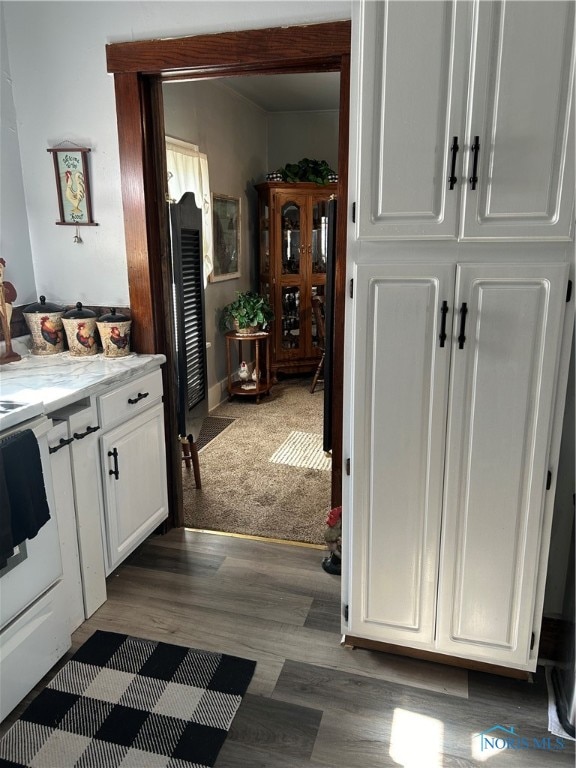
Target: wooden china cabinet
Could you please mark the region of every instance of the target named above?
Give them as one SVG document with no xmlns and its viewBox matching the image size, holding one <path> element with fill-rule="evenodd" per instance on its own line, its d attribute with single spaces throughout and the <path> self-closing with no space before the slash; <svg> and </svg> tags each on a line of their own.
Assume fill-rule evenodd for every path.
<svg viewBox="0 0 576 768">
<path fill-rule="evenodd" d="M 320 342 L 312 309 L 312 296 L 317 295 L 324 296 L 326 288 L 328 225 L 328 202 L 335 197 L 337 184 L 265 182 L 255 186 L 259 196 L 259 224 L 260 242 L 259 251 L 260 292 L 269 297 L 274 313 L 270 353 L 271 371 L 274 380 L 279 372 L 287 374 L 316 370 L 321 355 Z"/>
</svg>

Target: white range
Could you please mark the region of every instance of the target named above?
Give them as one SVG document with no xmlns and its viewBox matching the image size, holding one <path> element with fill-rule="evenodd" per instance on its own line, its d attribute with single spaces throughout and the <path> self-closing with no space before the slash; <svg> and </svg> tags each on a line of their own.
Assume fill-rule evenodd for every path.
<svg viewBox="0 0 576 768">
<path fill-rule="evenodd" d="M 48 443 L 48 433 L 55 428 L 50 415 L 96 393 L 102 394 L 126 380 L 158 367 L 166 358 L 161 355 L 132 355 L 117 359 L 107 359 L 101 354 L 85 358 L 76 358 L 66 352 L 43 358 L 24 353 L 21 360 L 0 366 L 0 446 L 4 439 L 24 430 L 32 429 L 39 446 L 50 517 L 34 537 L 23 542 L 0 570 L 0 676 L 2 687 L 0 699 L 0 722 L 4 719 L 71 646 L 70 606 L 67 592 L 70 573 L 71 551 L 74 545 L 78 562 L 74 514 L 71 519 L 55 502 L 56 478 L 52 481 L 53 458 Z"/>
</svg>

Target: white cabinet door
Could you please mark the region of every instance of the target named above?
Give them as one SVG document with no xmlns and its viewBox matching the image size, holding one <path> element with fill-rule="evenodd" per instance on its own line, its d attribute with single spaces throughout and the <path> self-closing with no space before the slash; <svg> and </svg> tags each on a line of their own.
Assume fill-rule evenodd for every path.
<svg viewBox="0 0 576 768">
<path fill-rule="evenodd" d="M 541 539 L 542 515 L 548 467 L 548 451 L 569 265 L 469 265 L 458 266 L 455 306 L 468 308 L 462 342 L 461 315 L 454 318 L 441 558 L 440 562 L 438 622 L 436 648 L 441 652 L 494 663 L 526 666 L 533 644 L 533 663 L 538 646 L 539 619 L 533 615 Z"/>
<path fill-rule="evenodd" d="M 360 85 L 360 155 L 358 171 L 358 233 L 360 237 L 385 237 L 456 238 L 457 220 L 460 180 L 450 190 L 451 150 L 454 136 L 462 145 L 468 10 L 470 3 L 459 4 L 454 0 L 443 2 L 393 0 L 389 2 L 366 2 L 363 6 Z M 461 167 L 461 148 L 456 157 L 456 169 Z"/>
<path fill-rule="evenodd" d="M 105 496 L 105 519 L 108 574 L 156 528 L 168 515 L 163 405 L 159 403 L 104 434 L 101 439 L 101 455 Z"/>
<path fill-rule="evenodd" d="M 47 436 L 49 450 L 55 506 L 58 515 L 59 531 L 61 547 L 64 590 L 65 596 L 64 602 L 70 633 L 74 632 L 85 620 L 77 531 L 70 448 L 74 438 L 70 437 L 67 421 L 55 422 Z"/>
<path fill-rule="evenodd" d="M 478 135 L 479 143 L 476 190 L 472 190 L 470 182 L 464 184 L 462 234 L 463 238 L 566 239 L 570 236 L 574 201 L 574 122 L 571 116 L 574 70 L 574 2 L 505 1 L 500 3 L 480 2 L 477 8 L 478 37 L 466 134 L 464 177 L 468 180 L 473 174 L 473 154 L 469 149 Z"/>
<path fill-rule="evenodd" d="M 106 589 L 104 555 L 102 544 L 102 488 L 98 444 L 98 435 L 100 428 L 95 407 L 91 404 L 86 406 L 82 405 L 75 405 L 58 412 L 53 416 L 67 420 L 70 434 L 74 439 L 70 446 L 76 511 L 77 533 L 82 575 L 82 583 L 85 617 L 89 618 L 106 600 Z"/>
<path fill-rule="evenodd" d="M 354 348 L 352 492 L 352 508 L 349 611 L 348 633 L 356 636 L 417 647 L 431 647 L 434 633 L 450 347 L 450 331 L 455 270 L 453 265 L 387 264 L 356 267 L 354 283 Z M 443 301 L 447 303 L 447 341 L 441 342 Z"/>
</svg>

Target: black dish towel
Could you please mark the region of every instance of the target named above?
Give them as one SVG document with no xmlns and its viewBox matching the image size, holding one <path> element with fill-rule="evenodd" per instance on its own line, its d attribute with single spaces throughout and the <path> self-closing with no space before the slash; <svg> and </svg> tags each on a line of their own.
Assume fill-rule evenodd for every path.
<svg viewBox="0 0 576 768">
<path fill-rule="evenodd" d="M 45 488 L 39 447 L 34 433 L 28 429 L 16 433 L 0 441 L 0 485 L 0 569 L 4 565 L 7 558 L 11 556 L 13 548 L 27 539 L 35 538 L 40 528 L 51 518 Z M 8 538 L 11 530 L 11 542 Z"/>
</svg>

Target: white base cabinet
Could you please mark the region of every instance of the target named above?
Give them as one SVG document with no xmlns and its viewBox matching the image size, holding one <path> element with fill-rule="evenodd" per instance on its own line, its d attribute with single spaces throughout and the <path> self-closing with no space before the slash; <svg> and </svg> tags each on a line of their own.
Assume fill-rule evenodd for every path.
<svg viewBox="0 0 576 768">
<path fill-rule="evenodd" d="M 168 516 L 166 481 L 166 465 L 164 443 L 164 427 L 163 406 L 160 402 L 103 435 L 100 442 L 104 489 L 104 516 L 106 535 L 106 556 L 108 573 L 120 564 L 131 551 Z"/>
<path fill-rule="evenodd" d="M 65 447 L 71 463 L 74 512 L 84 617 L 89 618 L 106 600 L 106 578 L 168 515 L 164 423 L 162 397 L 163 388 L 160 368 L 112 387 L 103 393 L 90 396 L 51 414 L 61 425 L 63 439 L 73 438 Z M 63 505 L 71 503 L 64 477 L 59 484 Z M 65 456 L 54 453 L 54 461 L 64 461 Z M 72 551 L 69 555 L 69 569 L 74 570 Z M 54 438 L 54 447 L 59 446 L 60 436 L 59 432 Z M 75 542 L 71 537 L 69 543 L 72 550 Z"/>
<path fill-rule="evenodd" d="M 349 616 L 344 631 L 352 636 L 525 670 L 535 670 L 541 617 L 542 579 L 546 571 L 544 509 L 550 465 L 550 436 L 555 409 L 559 358 L 566 302 L 569 264 L 389 264 L 357 264 L 354 275 L 353 345 L 351 514 L 348 582 Z"/>
</svg>

